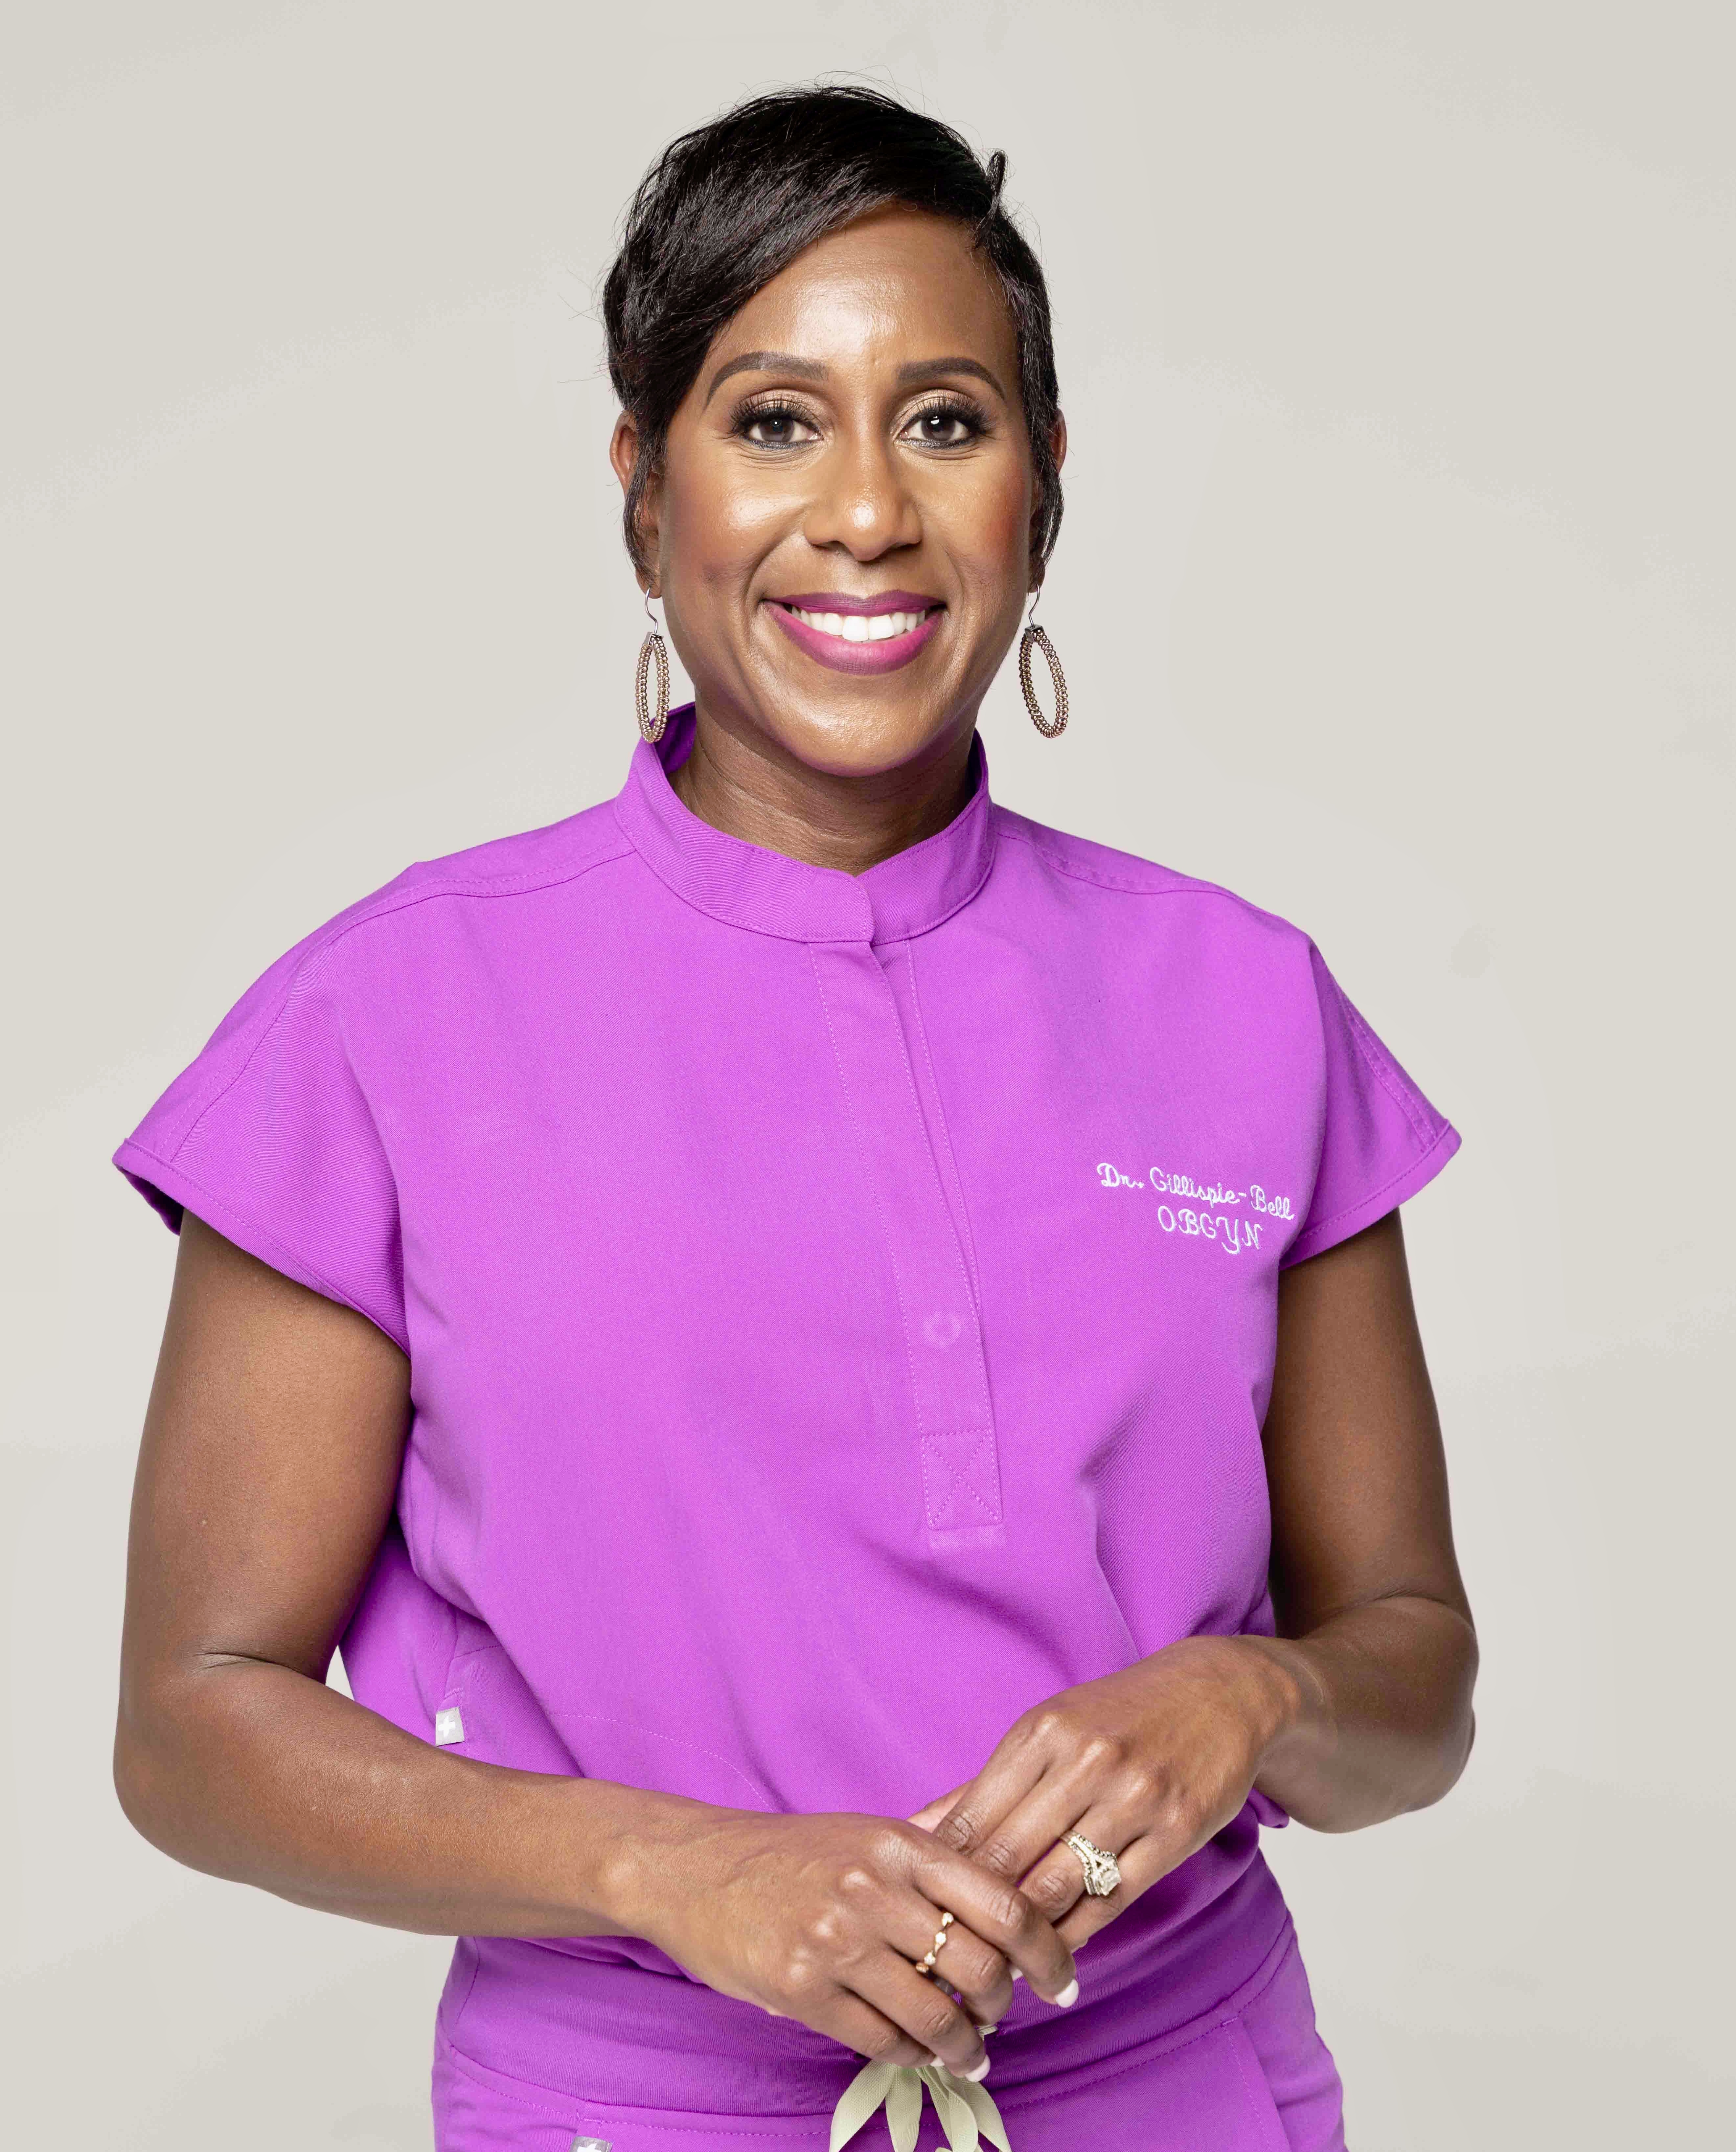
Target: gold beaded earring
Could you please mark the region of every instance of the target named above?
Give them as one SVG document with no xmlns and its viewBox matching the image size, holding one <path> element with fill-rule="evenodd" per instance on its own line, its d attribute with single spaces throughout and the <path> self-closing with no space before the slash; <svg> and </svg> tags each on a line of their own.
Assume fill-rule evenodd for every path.
<svg viewBox="0 0 1736 2152">
<path fill-rule="evenodd" d="M 636 672 L 636 701 L 639 733 L 647 743 L 654 745 L 662 738 L 666 727 L 670 702 L 670 675 L 666 642 L 650 609 L 649 592 L 645 596 L 645 610 L 653 626 L 642 644 Z M 654 663 L 657 677 L 657 703 L 653 714 L 649 696 L 649 673 Z"/>
<path fill-rule="evenodd" d="M 1028 712 L 1037 729 L 1047 738 L 1056 738 L 1066 727 L 1069 713 L 1069 701 L 1064 674 L 1053 646 L 1042 627 L 1029 620 L 1021 636 L 1018 662 L 1019 680 Z M 1034 688 L 1032 650 L 1041 650 L 1055 692 L 1056 712 L 1053 723 L 1046 719 Z M 1037 600 L 1033 595 L 1033 612 Z"/>
</svg>

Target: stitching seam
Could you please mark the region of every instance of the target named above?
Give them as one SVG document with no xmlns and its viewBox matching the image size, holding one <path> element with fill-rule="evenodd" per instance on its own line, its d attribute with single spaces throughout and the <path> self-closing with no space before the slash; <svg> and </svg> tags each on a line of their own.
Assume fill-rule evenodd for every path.
<svg viewBox="0 0 1736 2152">
<path fill-rule="evenodd" d="M 859 1162 L 881 1225 L 881 1236 L 893 1274 L 914 1408 L 920 1430 L 921 1416 L 921 1391 L 916 1373 L 906 1293 L 875 1175 L 870 1165 L 855 1099 L 831 1018 L 820 969 L 810 944 L 810 962 L 820 1001 L 823 1016 L 856 1140 Z"/>
<path fill-rule="evenodd" d="M 1305 1241 L 1366 1207 L 1415 1172 L 1453 1133 L 1450 1124 L 1444 1127 L 1429 1148 L 1375 1189 L 1326 1218 L 1313 1222 L 1291 1243 L 1287 1253 L 1291 1253 Z"/>
<path fill-rule="evenodd" d="M 335 1283 L 292 1248 L 205 1186 L 173 1160 L 163 1158 L 131 1139 L 122 1148 L 122 1156 L 133 1153 L 175 1176 L 246 1232 L 276 1250 L 306 1277 L 317 1282 L 317 1290 L 354 1310 L 378 1327 L 409 1357 L 411 1349 L 407 1337 Z"/>
<path fill-rule="evenodd" d="M 1430 1126 L 1414 1099 L 1407 1094 L 1367 1023 L 1335 980 L 1334 984 L 1338 999 L 1348 1021 L 1353 1035 L 1367 1064 L 1405 1116 L 1420 1145 L 1428 1144 Z"/>
<path fill-rule="evenodd" d="M 589 2114 L 627 2116 L 630 2126 L 641 2130 L 743 2137 L 811 2138 L 815 2117 L 793 2118 L 793 2128 L 759 2129 L 720 2126 L 709 2119 L 692 2123 L 636 2121 L 637 2110 L 619 2102 L 591 2102 L 577 2096 L 552 2095 L 563 2102 L 559 2107 L 531 2094 L 512 2091 L 490 2081 L 500 2073 L 482 2073 L 486 2068 L 463 2053 L 443 2031 L 439 2037 L 452 2067 L 486 2093 L 521 2106 L 556 2116 L 566 2126 L 576 2115 L 582 2122 Z"/>
<path fill-rule="evenodd" d="M 958 1195 L 961 1225 L 972 1290 L 977 1305 L 981 1338 L 981 1287 L 964 1185 L 951 1139 L 922 1013 L 911 942 L 906 941 L 903 945 L 911 988 L 912 1008 L 918 1037 L 936 1103 L 936 1117 Z M 986 1381 L 986 1338 L 982 1338 Z"/>
<path fill-rule="evenodd" d="M 952 1233 L 951 1218 L 946 1192 L 926 1130 L 926 1121 L 902 1037 L 902 1030 L 889 981 L 880 972 L 880 986 L 891 1006 L 894 1028 L 900 1038 L 900 1061 L 918 1127 L 923 1131 L 924 1150 L 929 1166 L 929 1179 L 942 1215 Z M 992 1424 L 992 1412 L 987 1392 L 981 1347 L 981 1320 L 977 1321 L 978 1350 L 974 1373 L 983 1417 Z M 978 1315 L 972 1282 L 967 1271 L 965 1282 L 972 1297 L 973 1319 Z M 957 1236 L 952 1234 L 957 1253 Z M 881 972 L 877 958 L 875 969 Z"/>
<path fill-rule="evenodd" d="M 381 902 L 318 935 L 282 982 L 276 1004 L 263 1019 L 259 1033 L 231 1075 L 192 1110 L 193 1117 L 175 1142 L 170 1158 L 177 1156 L 201 1122 L 241 1078 L 282 1017 L 292 990 L 309 962 L 364 925 L 439 897 L 455 896 L 489 898 L 532 893 L 578 880 L 594 869 L 635 855 L 624 842 L 622 850 L 588 860 L 581 866 L 561 874 L 503 878 L 500 885 L 489 886 L 453 881 L 404 894 L 401 898 Z"/>
<path fill-rule="evenodd" d="M 1282 1948 L 1274 1941 L 1274 1962 L 1251 1993 L 1243 1996 L 1233 2008 L 1221 2003 L 1209 2015 L 1210 2020 L 1186 2039 L 1168 2048 L 1158 2043 L 1109 2069 L 1089 2077 L 1084 2084 L 1076 2083 L 1027 2099 L 1019 2099 L 1016 2087 L 1005 2094 L 1000 2103 L 1008 2112 L 1021 2112 L 1106 2083 L 1170 2055 L 1183 2053 L 1236 2022 L 1261 1997 L 1277 1977 L 1288 1954 L 1290 1937 L 1281 1929 Z"/>
</svg>

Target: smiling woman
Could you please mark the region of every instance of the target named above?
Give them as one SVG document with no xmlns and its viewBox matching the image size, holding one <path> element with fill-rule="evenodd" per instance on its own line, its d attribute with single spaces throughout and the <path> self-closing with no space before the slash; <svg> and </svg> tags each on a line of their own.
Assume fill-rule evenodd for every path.
<svg viewBox="0 0 1736 2152">
<path fill-rule="evenodd" d="M 545 828 L 409 869 L 272 964 L 115 1155 L 182 1240 L 135 1495 L 115 1768 L 128 1814 L 177 1859 L 355 1917 L 457 1937 L 434 2040 L 434 2128 L 440 2152 L 730 2152 L 749 2137 L 802 2151 L 992 2143 L 1022 2152 L 1332 2152 L 1343 2144 L 1341 2092 L 1261 1828 L 1355 1829 L 1439 1798 L 1469 1751 L 1475 1641 L 1453 1551 L 1441 1446 L 1397 1218 L 1459 1139 L 1353 1007 L 1306 935 L 1221 889 L 1015 814 L 992 799 L 978 713 L 1055 545 L 1064 449 L 1043 275 L 1001 200 L 1004 161 L 877 92 L 825 88 L 756 99 L 671 145 L 637 190 L 605 296 L 627 548 L 696 688 L 677 712 L 640 677 L 640 733 L 621 791 Z M 355 1700 L 324 1685 L 340 1642 Z"/>
</svg>

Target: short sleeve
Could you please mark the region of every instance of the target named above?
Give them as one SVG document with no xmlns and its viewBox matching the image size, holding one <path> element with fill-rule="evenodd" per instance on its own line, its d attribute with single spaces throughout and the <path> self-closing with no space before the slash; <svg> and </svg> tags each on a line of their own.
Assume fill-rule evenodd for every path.
<svg viewBox="0 0 1736 2152">
<path fill-rule="evenodd" d="M 1415 1194 L 1436 1175 L 1459 1148 L 1460 1135 L 1429 1102 L 1353 1006 L 1311 942 L 1309 948 L 1323 1046 L 1318 1162 L 1310 1202 L 1301 1229 L 1281 1260 L 1287 1266 L 1311 1257 L 1369 1226 Z"/>
<path fill-rule="evenodd" d="M 268 1265 L 312 1289 L 359 1311 L 408 1353 L 397 1190 L 391 1165 L 360 1069 L 356 1037 L 359 999 L 349 988 L 343 940 L 324 929 L 282 957 L 241 998 L 196 1058 L 176 1079 L 114 1155 L 114 1162 L 177 1232 L 185 1209 Z"/>
</svg>

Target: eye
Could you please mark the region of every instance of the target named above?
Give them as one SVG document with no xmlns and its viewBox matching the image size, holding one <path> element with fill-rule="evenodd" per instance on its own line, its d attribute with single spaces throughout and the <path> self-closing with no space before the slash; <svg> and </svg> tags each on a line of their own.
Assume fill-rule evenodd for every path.
<svg viewBox="0 0 1736 2152">
<path fill-rule="evenodd" d="M 969 399 L 957 395 L 939 397 L 921 406 L 906 423 L 905 432 L 925 447 L 952 448 L 967 445 L 987 431 L 987 422 L 982 410 Z"/>
<path fill-rule="evenodd" d="M 812 422 L 798 407 L 786 401 L 774 400 L 744 406 L 735 418 L 733 431 L 755 445 L 779 449 L 804 445 L 819 435 Z"/>
</svg>

